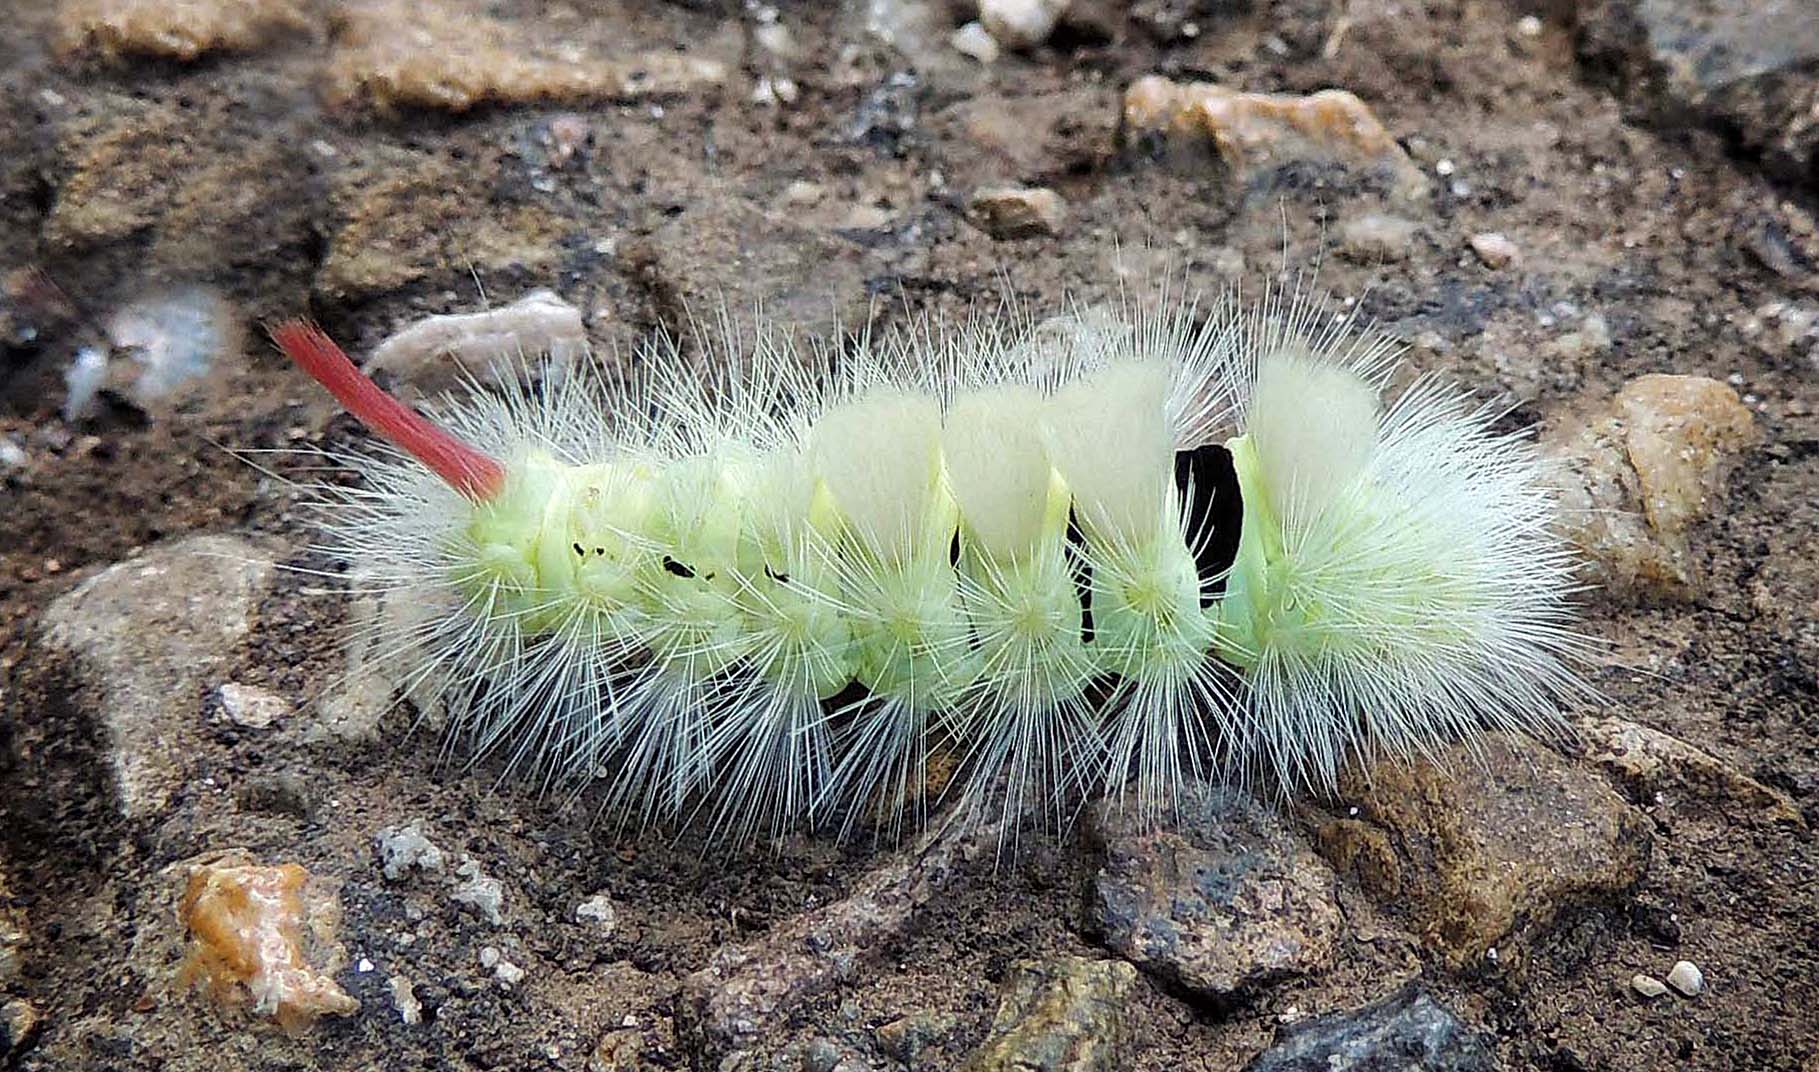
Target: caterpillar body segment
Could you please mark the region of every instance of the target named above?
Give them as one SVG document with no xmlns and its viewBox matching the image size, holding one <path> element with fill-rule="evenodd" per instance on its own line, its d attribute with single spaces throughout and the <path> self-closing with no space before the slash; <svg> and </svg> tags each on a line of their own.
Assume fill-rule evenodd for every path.
<svg viewBox="0 0 1819 1072">
<path fill-rule="evenodd" d="M 419 680 L 433 680 L 461 735 L 556 785 L 603 779 L 609 808 L 638 822 L 699 819 L 727 837 L 773 836 L 804 822 L 895 824 L 921 810 L 940 772 L 954 767 L 950 790 L 983 801 L 998 791 L 1059 818 L 1080 791 L 1128 792 L 1141 808 L 1165 809 L 1189 776 L 1264 777 L 1285 786 L 1330 787 L 1343 760 L 1358 751 L 1425 752 L 1452 735 L 1489 727 L 1543 731 L 1583 688 L 1572 668 L 1586 648 L 1571 628 L 1572 561 L 1548 528 L 1553 509 L 1528 445 L 1493 428 L 1494 415 L 1425 380 L 1382 406 L 1393 346 L 1300 300 L 1273 299 L 1255 312 L 1180 303 L 938 333 L 931 327 L 826 360 L 808 360 L 777 333 L 721 354 L 705 379 L 661 340 L 645 350 L 641 375 L 552 378 L 539 396 L 480 395 L 444 406 L 432 457 L 370 416 L 370 393 L 321 376 L 323 339 L 286 325 L 276 340 L 400 449 L 350 457 L 364 484 L 322 490 L 328 545 L 391 595 L 440 608 L 388 642 Z"/>
</svg>

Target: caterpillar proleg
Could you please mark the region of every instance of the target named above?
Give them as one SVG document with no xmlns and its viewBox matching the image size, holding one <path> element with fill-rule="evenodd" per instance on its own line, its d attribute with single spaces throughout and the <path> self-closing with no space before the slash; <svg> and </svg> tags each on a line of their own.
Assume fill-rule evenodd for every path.
<svg viewBox="0 0 1819 1072">
<path fill-rule="evenodd" d="M 318 328 L 292 321 L 273 331 L 278 345 L 393 447 L 349 456 L 361 482 L 323 493 L 327 548 L 392 595 L 437 607 L 410 634 L 386 638 L 421 678 L 437 680 L 454 727 L 476 753 L 497 752 L 553 785 L 603 780 L 609 808 L 637 822 L 700 819 L 729 837 L 773 836 L 799 824 L 897 822 L 927 799 L 932 767 L 955 767 L 949 793 L 1060 817 L 1082 794 L 1108 791 L 1160 811 L 1191 777 L 1266 778 L 1286 788 L 1328 788 L 1353 754 L 1415 755 L 1484 728 L 1545 732 L 1586 688 L 1575 672 L 1586 646 L 1572 626 L 1573 559 L 1550 528 L 1554 511 L 1538 458 L 1521 434 L 1497 430 L 1498 414 L 1425 377 L 1383 402 L 1398 347 L 1297 292 L 1246 310 L 1231 296 L 1206 306 L 1177 297 L 1033 325 L 1014 317 L 856 340 L 835 356 L 807 355 L 777 330 L 713 355 L 704 374 L 665 338 L 646 345 L 634 372 L 550 378 L 536 394 L 476 392 L 422 417 L 382 394 Z"/>
</svg>

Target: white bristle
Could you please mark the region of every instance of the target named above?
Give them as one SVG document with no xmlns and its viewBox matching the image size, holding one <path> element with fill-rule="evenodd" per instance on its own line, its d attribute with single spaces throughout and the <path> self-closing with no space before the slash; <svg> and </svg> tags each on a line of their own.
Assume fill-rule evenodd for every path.
<svg viewBox="0 0 1819 1072">
<path fill-rule="evenodd" d="M 1549 528 L 1554 509 L 1527 441 L 1494 430 L 1495 415 L 1426 379 L 1381 404 L 1395 345 L 1299 296 L 1270 295 L 1251 313 L 1230 297 L 1204 304 L 1164 290 L 1153 305 L 1128 301 L 1035 323 L 1009 308 L 956 329 L 926 321 L 890 341 L 861 340 L 834 360 L 767 328 L 742 341 L 722 321 L 699 368 L 666 339 L 645 348 L 636 375 L 594 368 L 544 382 L 541 394 L 482 391 L 443 404 L 435 419 L 508 472 L 497 497 L 471 503 L 405 454 L 383 445 L 343 459 L 362 480 L 318 488 L 327 551 L 360 566 L 361 587 L 432 611 L 370 617 L 364 644 L 414 697 L 439 696 L 461 745 L 551 787 L 600 787 L 602 806 L 632 824 L 698 822 L 725 838 L 778 837 L 799 824 L 898 827 L 921 816 L 950 766 L 948 793 L 1066 821 L 1083 793 L 1127 794 L 1147 814 L 1165 813 L 1189 780 L 1212 777 L 1326 788 L 1358 753 L 1420 754 L 1485 727 L 1543 733 L 1586 688 L 1575 673 L 1589 645 L 1572 627 L 1573 560 Z M 1206 450 L 1220 444 L 1245 501 L 1210 509 Z M 1209 549 L 1238 535 L 1235 558 L 1212 563 Z"/>
</svg>

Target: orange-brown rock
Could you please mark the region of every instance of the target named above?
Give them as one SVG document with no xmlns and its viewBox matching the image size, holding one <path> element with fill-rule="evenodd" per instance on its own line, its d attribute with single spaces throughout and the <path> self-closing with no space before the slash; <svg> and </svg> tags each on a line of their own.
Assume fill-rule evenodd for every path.
<svg viewBox="0 0 1819 1072">
<path fill-rule="evenodd" d="M 191 62 L 211 53 L 246 51 L 262 47 L 286 31 L 300 29 L 308 23 L 299 0 L 64 0 L 57 13 L 57 47 L 65 55 L 94 52 L 112 60 L 131 55 Z"/>
<path fill-rule="evenodd" d="M 1319 851 L 1338 872 L 1351 875 L 1370 896 L 1407 920 L 1416 934 L 1456 965 L 1473 963 L 1521 932 L 1547 927 L 1568 904 L 1617 894 L 1641 878 L 1650 854 L 1650 826 L 1642 813 L 1622 800 L 1597 773 L 1544 747 L 1517 748 L 1497 737 L 1474 746 L 1460 745 L 1440 761 L 1388 762 L 1350 769 L 1341 779 L 1339 796 L 1349 815 L 1318 824 L 1315 833 Z"/>
<path fill-rule="evenodd" d="M 1208 139 L 1232 171 L 1239 174 L 1301 160 L 1332 161 L 1379 168 L 1392 174 L 1398 191 L 1410 196 L 1426 190 L 1426 179 L 1368 105 L 1349 91 L 1330 89 L 1303 96 L 1240 92 L 1212 83 L 1178 83 L 1148 75 L 1129 86 L 1123 103 L 1126 134 L 1156 134 L 1171 139 Z"/>
<path fill-rule="evenodd" d="M 179 984 L 203 987 L 223 1007 L 247 1007 L 253 1014 L 273 1018 L 289 1033 L 300 1033 L 324 1015 L 350 1015 L 360 1007 L 332 978 L 342 956 L 334 938 L 342 914 L 337 896 L 300 865 L 257 866 L 241 854 L 232 853 L 192 868 L 178 911 L 190 938 L 189 950 L 179 975 Z"/>
<path fill-rule="evenodd" d="M 362 102 L 382 110 L 414 106 L 461 112 L 480 105 L 593 100 L 627 100 L 671 95 L 723 84 L 728 74 L 724 63 L 708 57 L 658 51 L 629 57 L 598 55 L 532 23 L 508 22 L 489 13 L 485 4 L 428 5 L 382 0 L 340 11 L 333 26 L 334 48 L 328 74 L 330 99 L 338 103 Z"/>
</svg>

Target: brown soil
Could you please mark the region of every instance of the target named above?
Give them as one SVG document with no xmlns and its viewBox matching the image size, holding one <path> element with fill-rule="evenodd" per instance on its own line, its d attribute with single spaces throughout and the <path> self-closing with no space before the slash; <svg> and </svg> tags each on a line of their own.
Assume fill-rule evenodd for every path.
<svg viewBox="0 0 1819 1072">
<path fill-rule="evenodd" d="M 0 613 L 7 677 L 24 680 L 33 618 L 80 573 L 173 534 L 248 530 L 305 542 L 290 494 L 228 452 L 292 447 L 353 434 L 279 357 L 257 342 L 165 413 L 119 405 L 76 425 L 61 420 L 62 371 L 98 316 L 138 294 L 183 281 L 216 286 L 252 320 L 308 312 L 358 352 L 417 315 L 478 305 L 475 280 L 505 299 L 546 284 L 584 309 L 600 346 L 626 342 L 707 302 L 782 296 L 791 309 L 965 312 L 1008 287 L 1040 308 L 1116 291 L 1115 257 L 1166 263 L 1206 288 L 1319 263 L 1320 281 L 1411 341 L 1410 364 L 1518 401 L 1512 420 L 1555 427 L 1646 372 L 1698 373 L 1742 384 L 1763 430 L 1698 542 L 1703 580 L 1696 595 L 1624 601 L 1587 595 L 1590 629 L 1611 643 L 1598 683 L 1615 714 L 1680 736 L 1789 796 L 1819 823 L 1819 375 L 1813 339 L 1783 345 L 1762 307 L 1813 301 L 1814 279 L 1783 275 L 1760 254 L 1766 234 L 1785 242 L 1816 192 L 1777 186 L 1715 134 L 1636 123 L 1574 55 L 1571 28 L 1549 11 L 1539 38 L 1517 40 L 1522 6 L 1486 0 L 1351 4 L 1355 23 L 1326 59 L 1335 8 L 1308 0 L 1261 0 L 1247 13 L 1211 3 L 1200 37 L 1164 44 L 1116 14 L 1116 41 L 1075 26 L 1038 53 L 980 69 L 936 39 L 927 72 L 894 86 L 908 62 L 864 35 L 861 17 L 805 3 L 782 12 L 805 56 L 789 66 L 802 98 L 782 109 L 750 103 L 751 83 L 776 63 L 711 4 L 508 2 L 490 8 L 510 23 L 586 16 L 585 41 L 610 49 L 615 25 L 636 25 L 639 48 L 682 44 L 731 56 L 726 84 L 662 100 L 483 106 L 461 114 L 321 104 L 326 21 L 258 50 L 195 62 L 52 57 L 53 5 L 14 0 L 0 54 L 0 269 L 40 268 L 80 309 L 0 351 L 0 426 L 30 457 L 0 478 Z M 806 837 L 728 862 L 654 836 L 618 836 L 521 788 L 438 762 L 437 741 L 392 715 L 383 746 L 266 744 L 215 724 L 199 738 L 209 782 L 185 788 L 168 821 L 127 829 L 83 801 L 87 745 L 67 740 L 37 772 L 0 766 L 1 857 L 34 936 L 20 989 L 48 1018 L 20 1068 L 579 1068 L 607 1030 L 636 1027 L 654 1067 L 689 1068 L 694 1055 L 676 1031 L 681 981 L 721 945 L 842 895 L 877 859 L 869 847 Z M 1652 865 L 1632 896 L 1572 910 L 1516 963 L 1454 971 L 1433 955 L 1419 961 L 1447 1001 L 1497 1032 L 1506 1068 L 1806 1070 L 1819 1052 L 1819 845 L 1808 830 L 1731 818 L 1707 800 L 1635 799 L 1656 826 Z M 368 1012 L 293 1039 L 202 1010 L 164 985 L 176 953 L 136 890 L 177 860 L 230 845 L 344 876 L 348 949 L 380 966 L 341 977 Z M 930 1010 L 951 1024 L 924 1067 L 953 1067 L 983 1038 L 1011 962 L 1056 952 L 1106 955 L 1082 935 L 1080 886 L 1094 863 L 1072 837 L 1027 833 L 1014 868 L 980 867 L 956 879 L 894 954 L 794 1015 L 774 1045 L 831 1037 L 882 1068 L 871 1028 Z M 1286 166 L 1236 183 L 1210 161 L 1158 160 L 1114 137 L 1121 87 L 1154 72 L 1264 91 L 1352 90 L 1421 164 L 1455 163 L 1430 200 L 1402 204 L 1384 185 L 1334 166 Z M 1141 980 L 1127 1012 L 1129 1068 L 1237 1068 L 1268 1041 L 1282 1013 L 1352 1007 L 1388 990 L 1383 965 L 1416 956 L 1359 944 L 1333 973 L 1215 1009 Z M 503 933 L 447 906 L 433 886 L 384 884 L 370 862 L 372 830 L 424 817 L 445 849 L 470 852 L 515 898 Z M 307 696 L 334 674 L 338 610 L 296 580 L 264 606 L 239 678 Z M 1071 205 L 1061 236 L 999 242 L 965 221 L 966 194 L 1005 180 L 1052 185 Z M 1420 228 L 1404 261 L 1335 257 L 1334 227 L 1378 210 L 1406 216 Z M 1710 988 L 1698 1001 L 1638 1001 L 1626 981 L 1684 958 L 1702 965 Z M 620 911 L 609 940 L 546 923 L 603 888 Z M 392 958 L 408 965 L 433 1024 L 401 1026 L 385 984 Z M 1563 355 L 1546 344 L 1591 312 L 1609 322 L 1611 347 Z M 77 735 L 85 727 L 41 680 L 10 703 Z M 1522 264 L 1495 272 L 1472 256 L 1467 237 L 1487 230 L 1513 238 Z M 584 116 L 592 136 L 564 167 L 551 161 L 551 117 Z M 476 959 L 489 944 L 532 972 L 514 991 L 493 986 Z M 398 945 L 420 911 L 441 922 L 432 941 Z M 784 189 L 799 180 L 823 187 L 820 203 L 791 208 Z"/>
</svg>

